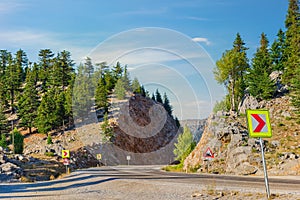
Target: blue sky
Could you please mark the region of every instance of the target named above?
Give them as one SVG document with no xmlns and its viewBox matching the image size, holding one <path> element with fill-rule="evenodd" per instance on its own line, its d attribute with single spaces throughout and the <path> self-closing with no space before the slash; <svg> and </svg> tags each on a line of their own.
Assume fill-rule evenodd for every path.
<svg viewBox="0 0 300 200">
<path fill-rule="evenodd" d="M 260 33 L 265 32 L 272 43 L 279 29 L 284 27 L 284 21 L 288 4 L 287 0 L 276 1 L 272 0 L 179 0 L 165 1 L 157 0 L 145 1 L 141 0 L 123 1 L 111 0 L 107 1 L 93 0 L 53 0 L 49 1 L 33 0 L 0 0 L 0 49 L 6 49 L 14 53 L 21 48 L 26 51 L 31 61 L 37 61 L 37 54 L 40 49 L 49 48 L 55 53 L 65 49 L 71 52 L 74 60 L 78 63 L 88 55 L 94 60 L 98 59 L 95 52 L 101 52 L 100 61 L 112 62 L 117 57 L 122 57 L 121 63 L 129 66 L 131 74 L 138 77 L 142 83 L 152 88 L 159 84 L 162 91 L 168 92 L 172 97 L 174 112 L 181 118 L 202 118 L 208 115 L 214 101 L 221 98 L 224 93 L 223 89 L 211 83 L 211 75 L 206 75 L 205 69 L 211 72 L 215 61 L 220 58 L 224 51 L 231 48 L 235 36 L 238 31 L 249 48 L 248 57 L 252 56 L 259 44 Z M 152 33 L 155 37 L 142 38 L 137 36 L 137 30 Z M 160 29 L 141 29 L 145 27 L 160 27 L 162 35 L 171 33 L 172 37 L 159 37 Z M 171 55 L 174 51 L 185 56 L 182 60 L 178 59 L 179 54 L 175 60 Z M 156 77 L 160 80 L 166 78 L 169 84 L 163 83 L 148 77 Z M 178 77 L 181 77 L 189 89 L 183 89 Z M 156 74 L 150 75 L 149 69 L 157 69 L 161 77 Z M 129 54 L 120 53 L 120 48 L 131 50 Z M 194 101 L 189 98 L 181 100 L 180 96 L 195 96 Z M 152 47 L 153 49 L 142 50 L 132 52 L 143 47 Z M 199 52 L 199 57 L 195 58 L 192 52 Z M 198 72 L 193 72 L 192 66 L 198 67 Z M 192 95 L 184 94 L 187 90 L 191 90 Z M 184 39 L 189 39 L 199 47 L 194 45 Z M 200 64 L 195 59 L 203 59 Z M 193 104 L 197 104 L 198 109 L 194 109 Z M 190 70 L 184 63 L 189 63 Z M 199 73 L 199 66 L 202 66 L 201 73 Z M 154 42 L 160 41 L 155 47 Z M 105 52 L 100 50 L 107 48 Z M 115 58 L 109 58 L 112 54 Z M 158 50 L 162 48 L 165 52 Z M 172 73 L 166 71 L 168 68 Z M 178 89 L 170 89 L 174 87 Z"/>
</svg>

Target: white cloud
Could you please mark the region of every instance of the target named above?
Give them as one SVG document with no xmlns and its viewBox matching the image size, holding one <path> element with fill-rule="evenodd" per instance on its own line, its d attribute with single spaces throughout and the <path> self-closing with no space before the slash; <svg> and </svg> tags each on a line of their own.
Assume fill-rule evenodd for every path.
<svg viewBox="0 0 300 200">
<path fill-rule="evenodd" d="M 19 3 L 21 2 L 9 1 L 2 2 L 4 1 L 0 2 L 0 13 L 1 15 L 6 14 L 13 12 L 15 12 L 19 9 L 25 6 L 23 5 L 25 4 Z"/>
<path fill-rule="evenodd" d="M 200 37 L 199 37 L 192 38 L 192 41 L 197 42 L 206 43 L 204 44 L 209 45 L 212 43 L 206 38 Z"/>
</svg>

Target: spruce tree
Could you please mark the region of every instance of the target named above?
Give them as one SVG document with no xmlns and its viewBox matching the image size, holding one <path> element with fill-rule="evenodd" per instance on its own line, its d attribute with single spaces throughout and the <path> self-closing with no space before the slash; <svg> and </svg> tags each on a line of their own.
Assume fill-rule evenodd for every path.
<svg viewBox="0 0 300 200">
<path fill-rule="evenodd" d="M 104 117 L 103 121 L 101 125 L 101 129 L 104 136 L 105 140 L 109 140 L 113 135 L 113 129 L 110 125 L 109 123 L 107 111 L 104 115 Z"/>
<path fill-rule="evenodd" d="M 39 57 L 39 78 L 42 83 L 42 91 L 44 94 L 47 90 L 47 86 L 50 85 L 51 85 L 51 79 L 49 84 L 48 82 L 50 77 L 49 76 L 49 72 L 53 69 L 51 69 L 53 66 L 53 61 L 54 53 L 49 49 L 43 49 L 41 50 L 40 50 L 38 55 Z"/>
<path fill-rule="evenodd" d="M 159 91 L 157 90 L 159 89 L 156 89 L 155 96 L 156 97 L 156 101 L 162 104 L 163 104 L 162 96 L 161 95 Z"/>
<path fill-rule="evenodd" d="M 75 120 L 79 120 L 83 121 L 89 114 L 93 105 L 93 103 L 92 99 L 94 96 L 94 91 L 95 89 L 93 87 L 92 80 L 89 76 L 91 74 L 87 73 L 88 69 L 86 69 L 87 65 L 80 65 L 78 68 L 78 72 L 74 83 L 72 95 L 72 108 L 74 119 Z"/>
<path fill-rule="evenodd" d="M 281 71 L 284 70 L 284 65 L 285 59 L 286 59 L 284 55 L 285 45 L 285 33 L 280 29 L 278 32 L 277 37 L 273 43 L 271 47 L 271 51 L 270 54 L 272 62 L 272 69 L 273 71 L 277 70 Z"/>
<path fill-rule="evenodd" d="M 32 133 L 32 127 L 34 127 L 35 120 L 37 116 L 37 110 L 39 106 L 39 98 L 37 90 L 36 90 L 34 73 L 32 71 L 28 71 L 26 78 L 26 83 L 23 94 L 22 93 L 21 97 L 18 102 L 18 111 L 17 113 L 21 120 L 21 124 L 25 127 L 29 129 L 29 133 Z"/>
<path fill-rule="evenodd" d="M 52 81 L 51 85 L 56 86 L 61 86 L 65 91 L 65 88 L 69 85 L 72 78 L 72 74 L 74 71 L 74 67 L 73 69 L 74 64 L 72 59 L 71 58 L 71 53 L 67 51 L 63 51 L 59 53 L 58 53 L 57 57 L 53 60 L 53 66 L 51 72 L 51 77 Z"/>
<path fill-rule="evenodd" d="M 122 68 L 120 63 L 118 61 L 115 66 L 114 66 L 112 70 L 112 74 L 114 79 L 114 82 L 118 82 L 116 81 L 121 78 L 123 73 L 123 68 Z"/>
<path fill-rule="evenodd" d="M 0 104 L 0 134 L 4 134 L 8 132 L 8 127 L 9 129 L 8 125 L 8 122 L 6 117 L 4 113 L 4 106 Z"/>
<path fill-rule="evenodd" d="M 49 89 L 44 95 L 42 98 L 42 100 L 40 105 L 38 108 L 37 113 L 36 124 L 39 132 L 42 133 L 48 134 L 49 131 L 51 131 L 57 122 L 56 106 L 55 97 L 55 93 L 54 89 Z"/>
<path fill-rule="evenodd" d="M 135 76 L 134 80 L 133 80 L 131 85 L 133 93 L 137 94 L 141 94 L 141 87 L 139 82 L 137 78 Z"/>
<path fill-rule="evenodd" d="M 284 80 L 290 87 L 293 105 L 295 106 L 297 110 L 296 112 L 300 115 L 300 77 L 300 50 L 299 52 L 300 46 L 300 17 L 299 4 L 298 0 L 289 0 L 289 4 L 288 11 L 285 22 L 286 29 L 286 46 L 285 50 L 286 62 L 284 62 L 285 67 L 284 76 Z"/>
<path fill-rule="evenodd" d="M 16 54 L 15 61 L 16 59 L 16 65 L 21 74 L 21 82 L 25 81 L 26 75 L 25 71 L 28 69 L 28 59 L 26 53 L 21 49 L 17 51 Z"/>
<path fill-rule="evenodd" d="M 120 79 L 122 78 L 118 79 L 116 84 L 115 86 L 115 90 L 114 88 L 116 96 L 118 100 L 120 100 L 124 99 L 126 95 L 126 91 L 124 83 L 122 79 Z"/>
<path fill-rule="evenodd" d="M 19 66 L 15 58 L 14 60 L 11 54 L 8 58 L 8 65 L 5 74 L 5 83 L 9 92 L 10 96 L 10 105 L 12 109 L 12 113 L 16 112 L 15 111 L 15 106 L 14 104 L 16 95 L 20 90 L 20 89 L 22 82 L 22 66 Z"/>
<path fill-rule="evenodd" d="M 108 106 L 108 99 L 107 97 L 108 95 L 104 79 L 102 78 L 100 78 L 96 89 L 95 96 L 95 102 L 97 107 L 100 108 L 104 108 L 106 110 Z"/>
<path fill-rule="evenodd" d="M 123 83 L 124 83 L 124 86 L 126 91 L 130 91 L 131 89 L 131 82 L 128 71 L 127 70 L 127 65 L 126 67 L 125 65 L 123 74 L 121 78 Z"/>
<path fill-rule="evenodd" d="M 152 93 L 151 99 L 154 101 L 156 101 L 156 99 L 154 93 Z"/>
<path fill-rule="evenodd" d="M 111 71 L 108 71 L 104 73 L 104 77 L 106 88 L 108 93 L 112 92 L 113 88 L 114 90 L 115 84 L 114 79 Z"/>
<path fill-rule="evenodd" d="M 260 46 L 255 54 L 253 59 L 252 60 L 252 67 L 249 71 L 248 79 L 249 93 L 254 96 L 260 99 L 268 99 L 272 97 L 274 93 L 274 83 L 270 80 L 269 76 L 272 71 L 272 62 L 270 54 L 268 47 L 268 41 L 266 36 L 263 32 L 261 35 Z"/>
<path fill-rule="evenodd" d="M 172 110 L 173 112 L 172 107 L 172 105 L 171 107 L 170 102 L 168 98 L 166 93 L 164 93 L 163 98 L 163 105 L 165 109 L 170 116 L 172 116 Z"/>
<path fill-rule="evenodd" d="M 84 71 L 88 76 L 88 78 L 91 78 L 93 73 L 94 73 L 94 64 L 93 66 L 91 58 L 87 57 L 85 60 L 84 66 L 84 70 L 86 71 Z"/>
</svg>

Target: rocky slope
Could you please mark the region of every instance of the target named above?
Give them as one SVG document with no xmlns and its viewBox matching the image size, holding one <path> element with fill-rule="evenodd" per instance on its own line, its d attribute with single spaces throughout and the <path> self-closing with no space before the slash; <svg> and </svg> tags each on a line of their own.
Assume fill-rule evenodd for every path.
<svg viewBox="0 0 300 200">
<path fill-rule="evenodd" d="M 109 142 L 103 143 L 99 145 L 95 144 L 91 145 L 90 149 L 94 154 L 101 153 L 106 163 L 112 165 L 123 164 L 127 164 L 129 160 L 130 164 L 167 164 L 174 159 L 173 151 L 174 147 L 174 142 L 176 141 L 179 130 L 173 118 L 168 115 L 162 105 L 149 98 L 146 98 L 140 95 L 130 96 L 129 101 L 122 102 L 119 106 L 118 112 L 114 114 L 115 118 L 111 119 L 114 132 L 114 137 L 111 138 Z"/>
<path fill-rule="evenodd" d="M 269 101 L 263 101 L 259 102 L 255 99 L 248 96 L 240 107 L 241 115 L 219 112 L 210 116 L 206 124 L 205 130 L 199 143 L 192 153 L 188 156 L 184 162 L 184 169 L 195 171 L 206 171 L 209 163 L 208 171 L 214 173 L 219 173 L 245 175 L 255 174 L 262 175 L 263 171 L 259 141 L 253 138 L 249 138 L 246 122 L 246 116 L 242 112 L 249 108 L 256 109 L 268 109 L 270 113 L 272 130 L 273 134 L 272 138 L 264 139 L 265 149 L 265 156 L 267 163 L 268 173 L 271 175 L 300 175 L 300 126 L 297 122 L 297 118 L 293 113 L 294 108 L 290 106 L 290 98 L 287 96 L 278 97 Z M 209 146 L 215 154 L 215 158 L 208 163 L 204 160 L 203 153 Z"/>
<path fill-rule="evenodd" d="M 119 101 L 113 98 L 111 101 L 109 121 L 114 131 L 114 137 L 109 140 L 104 140 L 102 133 L 101 126 L 103 120 L 97 118 L 96 114 L 91 114 L 91 119 L 87 119 L 85 124 L 76 124 L 76 129 L 58 133 L 52 134 L 53 144 L 48 145 L 46 135 L 40 134 L 34 134 L 26 138 L 26 142 L 24 151 L 25 155 L 38 154 L 42 155 L 50 153 L 61 162 L 61 149 L 69 149 L 71 152 L 71 168 L 79 168 L 92 167 L 96 166 L 98 162 L 96 158 L 96 154 L 102 154 L 102 164 L 112 165 L 123 164 L 128 164 L 127 156 L 130 156 L 130 164 L 167 164 L 174 159 L 173 151 L 175 142 L 179 131 L 173 118 L 167 115 L 162 105 L 153 101 L 152 99 L 137 95 L 128 95 L 127 99 Z"/>
</svg>

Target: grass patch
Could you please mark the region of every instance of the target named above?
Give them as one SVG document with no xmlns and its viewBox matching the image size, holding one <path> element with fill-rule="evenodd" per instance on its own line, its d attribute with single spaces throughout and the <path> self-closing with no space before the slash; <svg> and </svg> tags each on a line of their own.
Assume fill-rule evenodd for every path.
<svg viewBox="0 0 300 200">
<path fill-rule="evenodd" d="M 171 172 L 182 172 L 183 170 L 183 163 L 181 163 L 177 165 L 168 165 L 163 167 L 162 170 L 168 171 Z"/>
<path fill-rule="evenodd" d="M 45 152 L 45 155 L 49 157 L 53 157 L 54 155 L 54 153 L 52 152 Z"/>
</svg>

